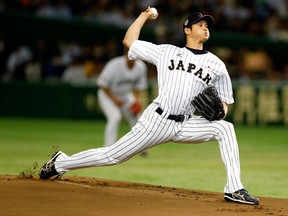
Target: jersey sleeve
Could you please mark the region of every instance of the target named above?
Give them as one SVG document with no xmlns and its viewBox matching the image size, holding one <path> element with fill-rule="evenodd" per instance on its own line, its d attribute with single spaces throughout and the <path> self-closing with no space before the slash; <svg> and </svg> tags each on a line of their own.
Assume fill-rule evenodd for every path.
<svg viewBox="0 0 288 216">
<path fill-rule="evenodd" d="M 133 42 L 132 45 L 129 50 L 128 55 L 129 59 L 134 59 L 132 60 L 139 59 L 148 62 L 152 64 L 157 65 L 158 62 L 161 55 L 163 51 L 164 46 L 162 45 L 157 45 L 150 42 L 143 41 L 139 40 L 137 40 Z"/>
<path fill-rule="evenodd" d="M 215 86 L 222 101 L 227 102 L 225 103 L 230 104 L 234 103 L 233 93 L 232 84 L 230 77 L 225 65 L 224 66 L 224 62 L 221 68 L 221 74 L 217 80 L 215 81 L 214 86 Z"/>
</svg>

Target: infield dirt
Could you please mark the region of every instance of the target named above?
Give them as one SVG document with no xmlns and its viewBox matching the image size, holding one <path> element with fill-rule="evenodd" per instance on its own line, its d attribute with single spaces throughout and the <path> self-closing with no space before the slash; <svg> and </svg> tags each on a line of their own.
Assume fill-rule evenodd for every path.
<svg viewBox="0 0 288 216">
<path fill-rule="evenodd" d="M 259 197 L 261 202 L 259 206 L 246 205 L 234 203 L 228 203 L 224 201 L 222 193 L 217 193 L 187 189 L 167 187 L 129 182 L 122 182 L 95 178 L 79 177 L 62 177 L 62 179 L 55 181 L 43 181 L 35 177 L 29 179 L 8 175 L 2 175 L 0 178 L 0 192 L 1 196 L 0 209 L 0 215 L 6 216 L 51 215 L 55 216 L 62 215 L 79 215 L 88 216 L 92 215 L 101 216 L 161 216 L 221 216 L 232 216 L 236 215 L 247 216 L 265 215 L 282 216 L 288 216 L 288 199 L 279 199 L 263 197 Z"/>
</svg>

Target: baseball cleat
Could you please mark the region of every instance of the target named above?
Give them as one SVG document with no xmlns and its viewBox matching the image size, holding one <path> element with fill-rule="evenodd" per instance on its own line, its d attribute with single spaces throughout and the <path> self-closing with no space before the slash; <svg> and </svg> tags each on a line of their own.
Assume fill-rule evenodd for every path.
<svg viewBox="0 0 288 216">
<path fill-rule="evenodd" d="M 62 172 L 58 173 L 55 168 L 55 162 L 58 157 L 62 154 L 64 154 L 63 152 L 59 151 L 58 151 L 54 153 L 51 158 L 48 162 L 44 164 L 40 170 L 38 176 L 39 174 L 40 179 L 45 180 L 46 180 L 54 176 L 55 176 L 52 180 L 60 179 L 63 175 L 66 172 Z"/>
<path fill-rule="evenodd" d="M 228 202 L 236 202 L 244 204 L 257 205 L 259 205 L 260 202 L 259 199 L 256 198 L 250 195 L 249 194 L 244 188 L 233 193 L 225 193 L 224 195 L 224 199 Z"/>
</svg>

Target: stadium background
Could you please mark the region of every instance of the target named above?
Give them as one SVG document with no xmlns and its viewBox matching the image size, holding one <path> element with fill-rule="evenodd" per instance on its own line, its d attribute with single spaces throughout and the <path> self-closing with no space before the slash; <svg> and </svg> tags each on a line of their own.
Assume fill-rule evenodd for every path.
<svg viewBox="0 0 288 216">
<path fill-rule="evenodd" d="M 215 19 L 215 24 L 211 30 L 212 36 L 205 48 L 215 53 L 226 63 L 233 82 L 236 102 L 232 107 L 228 119 L 238 124 L 262 125 L 273 124 L 288 124 L 288 93 L 287 84 L 288 68 L 286 51 L 288 42 L 287 17 L 287 1 L 251 1 L 231 0 L 217 1 L 210 0 L 193 2 L 181 0 L 176 8 L 174 1 L 131 1 L 127 0 L 117 1 L 108 0 L 98 1 L 87 0 L 82 2 L 70 0 L 53 1 L 43 0 L 15 0 L 11 1 L 0 1 L 0 73 L 1 77 L 0 88 L 0 116 L 15 116 L 83 119 L 104 119 L 97 105 L 95 80 L 107 60 L 122 53 L 122 39 L 128 26 L 139 13 L 149 5 L 156 7 L 160 14 L 159 21 L 147 23 L 140 37 L 158 43 L 173 43 L 183 46 L 182 21 L 189 13 L 199 10 L 204 13 L 212 14 Z M 155 95 L 155 68 L 148 64 L 150 86 L 145 102 L 151 101 Z M 73 67 L 83 71 L 83 79 L 66 81 L 62 79 L 65 70 Z"/>
</svg>

